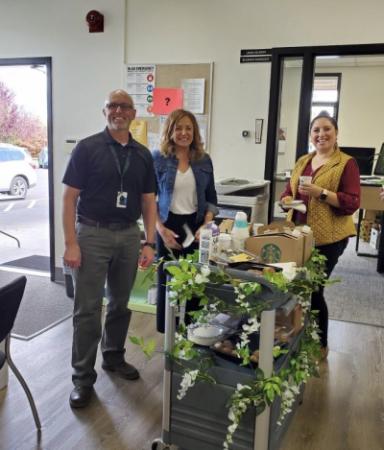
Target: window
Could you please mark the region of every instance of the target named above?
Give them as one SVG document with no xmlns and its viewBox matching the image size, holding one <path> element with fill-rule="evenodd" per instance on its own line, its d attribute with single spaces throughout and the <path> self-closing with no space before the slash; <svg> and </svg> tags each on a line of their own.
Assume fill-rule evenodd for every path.
<svg viewBox="0 0 384 450">
<path fill-rule="evenodd" d="M 311 110 L 311 120 L 322 111 L 326 111 L 337 120 L 338 116 L 340 90 L 341 78 L 341 73 L 316 73 L 314 79 Z"/>
<path fill-rule="evenodd" d="M 8 148 L 0 148 L 0 161 L 5 162 L 5 161 L 9 161 L 11 158 L 10 152 L 9 152 Z"/>
<path fill-rule="evenodd" d="M 26 155 L 22 152 L 23 151 L 11 149 L 13 148 L 0 147 L 0 161 L 4 162 L 5 161 L 15 161 L 24 160 Z"/>
<path fill-rule="evenodd" d="M 22 160 L 24 159 L 24 155 L 21 151 L 17 150 L 15 150 L 11 152 L 11 159 L 14 160 Z"/>
</svg>

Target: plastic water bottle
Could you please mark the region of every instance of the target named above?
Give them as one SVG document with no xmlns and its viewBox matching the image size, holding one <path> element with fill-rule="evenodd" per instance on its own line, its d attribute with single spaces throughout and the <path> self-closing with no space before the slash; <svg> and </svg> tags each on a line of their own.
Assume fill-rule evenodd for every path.
<svg viewBox="0 0 384 450">
<path fill-rule="evenodd" d="M 205 227 L 201 229 L 200 233 L 199 246 L 199 263 L 203 264 L 207 264 L 209 263 L 210 253 L 210 249 L 212 233 L 212 230 L 206 226 Z"/>
<path fill-rule="evenodd" d="M 245 241 L 249 236 L 249 231 L 246 213 L 242 211 L 238 211 L 235 216 L 235 220 L 234 225 L 231 232 L 232 242 L 232 247 L 234 251 L 239 251 L 244 249 Z"/>
</svg>

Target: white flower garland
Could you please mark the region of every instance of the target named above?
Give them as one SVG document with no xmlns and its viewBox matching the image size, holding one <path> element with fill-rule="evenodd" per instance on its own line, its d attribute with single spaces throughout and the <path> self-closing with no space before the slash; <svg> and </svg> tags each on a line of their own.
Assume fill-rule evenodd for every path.
<svg viewBox="0 0 384 450">
<path fill-rule="evenodd" d="M 199 374 L 199 370 L 192 370 L 184 372 L 180 385 L 180 388 L 178 392 L 177 399 L 179 400 L 183 399 L 187 392 L 189 388 L 193 387 Z"/>
</svg>

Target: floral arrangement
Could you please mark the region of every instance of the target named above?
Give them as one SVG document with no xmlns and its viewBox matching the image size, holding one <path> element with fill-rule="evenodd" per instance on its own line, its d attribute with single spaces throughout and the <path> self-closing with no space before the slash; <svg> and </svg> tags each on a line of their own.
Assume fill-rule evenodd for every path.
<svg viewBox="0 0 384 450">
<path fill-rule="evenodd" d="M 266 377 L 262 370 L 251 365 L 250 336 L 259 330 L 261 313 L 269 304 L 264 301 L 252 301 L 263 290 L 258 282 L 245 282 L 232 278 L 225 271 L 211 271 L 209 267 L 195 264 L 196 256 L 180 259 L 177 264 L 166 267 L 171 277 L 168 283 L 170 301 L 177 307 L 183 306 L 193 298 L 200 298 L 200 309 L 189 313 L 194 324 L 200 325 L 209 322 L 211 318 L 221 312 L 247 318 L 242 324 L 235 350 L 241 365 L 251 367 L 255 376 L 249 384 L 238 384 L 228 404 L 228 418 L 230 422 L 223 445 L 223 449 L 229 449 L 235 432 L 244 413 L 252 406 L 259 414 L 279 396 L 281 400 L 280 415 L 278 422 L 279 426 L 290 411 L 303 384 L 312 376 L 318 374 L 318 362 L 320 358 L 320 347 L 318 329 L 314 313 L 310 312 L 310 296 L 312 292 L 327 283 L 324 271 L 325 258 L 315 250 L 305 267 L 298 269 L 296 275 L 289 278 L 281 272 L 266 272 L 264 277 L 281 291 L 295 294 L 302 307 L 306 325 L 297 351 L 291 356 L 287 367 Z M 182 399 L 191 388 L 199 381 L 215 383 L 214 378 L 210 375 L 209 370 L 213 363 L 212 357 L 203 357 L 195 344 L 187 339 L 187 328 L 181 322 L 175 337 L 175 345 L 169 355 L 173 361 L 183 367 L 183 375 L 177 398 Z M 210 297 L 206 286 L 217 285 L 232 284 L 235 297 L 233 304 L 229 305 L 219 298 Z M 287 351 L 277 346 L 273 349 L 275 358 Z M 149 345 L 134 338 L 136 344 L 141 345 L 148 352 Z"/>
</svg>

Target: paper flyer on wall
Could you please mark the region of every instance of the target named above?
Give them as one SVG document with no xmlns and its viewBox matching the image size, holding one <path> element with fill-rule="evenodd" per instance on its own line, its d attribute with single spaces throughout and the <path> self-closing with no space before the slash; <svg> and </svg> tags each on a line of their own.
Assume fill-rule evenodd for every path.
<svg viewBox="0 0 384 450">
<path fill-rule="evenodd" d="M 153 90 L 155 86 L 155 78 L 156 66 L 149 64 L 144 65 L 134 64 L 126 65 L 125 82 L 127 92 L 131 95 L 135 105 L 137 117 L 152 117 L 153 94 Z"/>
<path fill-rule="evenodd" d="M 176 109 L 179 109 L 183 107 L 183 90 L 179 88 L 155 88 L 153 92 L 153 103 L 152 112 L 157 115 L 167 115 Z"/>
<path fill-rule="evenodd" d="M 199 129 L 202 140 L 207 151 L 208 139 L 208 116 L 206 115 L 197 115 L 195 116 L 199 126 Z"/>
<path fill-rule="evenodd" d="M 205 85 L 205 80 L 206 79 L 202 78 L 194 79 L 183 79 L 181 82 L 181 86 L 184 92 L 183 104 L 183 108 L 196 114 L 204 114 Z"/>
</svg>

